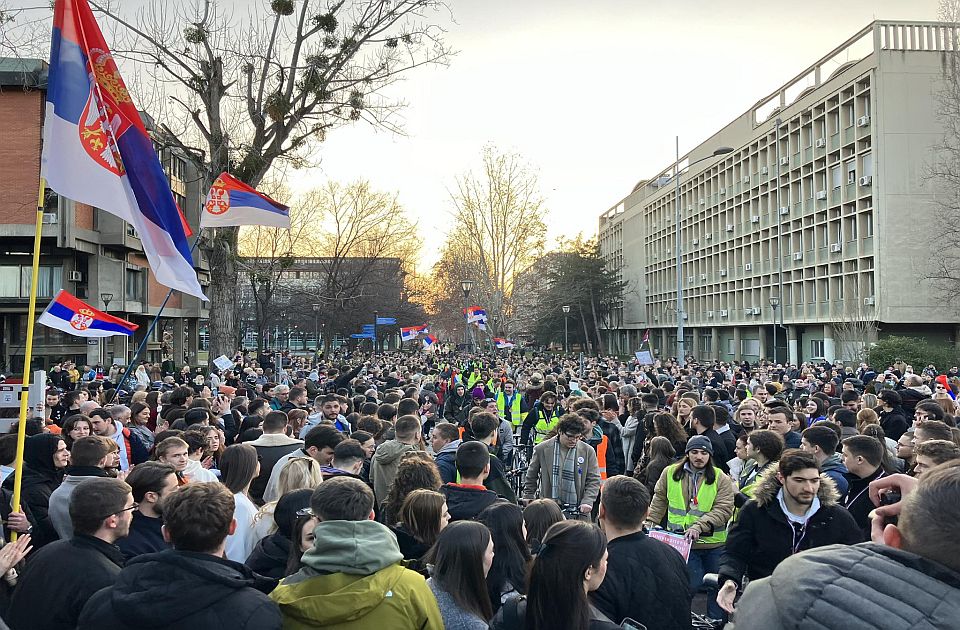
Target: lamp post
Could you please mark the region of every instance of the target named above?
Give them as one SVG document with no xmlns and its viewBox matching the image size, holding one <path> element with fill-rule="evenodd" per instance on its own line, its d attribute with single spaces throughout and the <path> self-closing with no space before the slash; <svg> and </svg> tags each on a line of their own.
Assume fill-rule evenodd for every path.
<svg viewBox="0 0 960 630">
<path fill-rule="evenodd" d="M 378 310 L 373 311 L 374 316 L 373 331 L 373 342 L 372 346 L 373 348 L 373 352 L 377 352 L 377 328 Z"/>
<path fill-rule="evenodd" d="M 568 334 L 568 315 L 571 309 L 570 305 L 563 305 L 562 310 L 564 314 L 564 352 L 565 354 L 569 353 Z"/>
<path fill-rule="evenodd" d="M 316 303 L 312 305 L 312 309 L 314 314 L 315 324 L 315 334 L 316 348 L 318 354 L 320 351 L 319 320 L 319 314 L 321 307 L 320 303 Z"/>
<path fill-rule="evenodd" d="M 773 310 L 773 352 L 772 354 L 774 367 L 777 363 L 777 346 L 778 310 L 780 306 L 780 299 L 779 295 L 769 297 L 769 302 Z"/>
<path fill-rule="evenodd" d="M 114 297 L 113 293 L 105 292 L 100 294 L 101 299 L 104 304 L 104 312 L 108 313 L 110 303 Z M 106 339 L 101 337 L 100 344 L 100 365 L 105 368 L 106 358 Z"/>
<path fill-rule="evenodd" d="M 682 219 L 680 203 L 680 164 L 679 139 L 677 135 L 676 142 L 675 190 L 675 267 L 677 287 L 677 301 L 676 305 L 677 317 L 677 359 L 682 368 L 685 364 L 684 333 L 683 287 L 682 274 L 681 239 L 681 223 Z M 733 147 L 718 147 L 711 155 L 689 163 L 686 167 L 688 169 L 695 164 L 715 157 L 733 152 Z"/>
<path fill-rule="evenodd" d="M 470 347 L 469 338 L 469 325 L 467 318 L 468 299 L 473 287 L 473 281 L 465 278 L 461 283 L 461 288 L 463 292 L 463 308 L 465 329 L 464 330 L 464 349 L 469 352 Z"/>
</svg>

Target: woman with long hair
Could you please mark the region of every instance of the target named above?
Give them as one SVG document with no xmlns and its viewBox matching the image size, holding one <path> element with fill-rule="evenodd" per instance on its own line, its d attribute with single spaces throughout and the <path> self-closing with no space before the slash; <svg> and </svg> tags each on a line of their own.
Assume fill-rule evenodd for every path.
<svg viewBox="0 0 960 630">
<path fill-rule="evenodd" d="M 234 494 L 235 504 L 234 518 L 236 522 L 236 530 L 226 537 L 225 552 L 227 559 L 243 563 L 253 550 L 256 542 L 253 535 L 254 518 L 257 512 L 257 507 L 248 495 L 250 483 L 258 476 L 260 469 L 259 459 L 256 449 L 249 445 L 232 445 L 225 450 L 221 459 L 221 478 L 224 485 Z"/>
<path fill-rule="evenodd" d="M 515 504 L 504 502 L 497 502 L 484 509 L 477 517 L 477 521 L 487 526 L 493 539 L 495 554 L 493 564 L 487 576 L 487 588 L 493 612 L 497 612 L 505 601 L 526 592 L 526 574 L 532 558 L 525 538 L 523 510 Z"/>
<path fill-rule="evenodd" d="M 436 598 L 446 628 L 462 630 L 486 630 L 492 614 L 485 581 L 495 557 L 493 540 L 487 526 L 473 521 L 458 521 L 450 525 L 441 532 L 424 560 L 433 565 L 433 572 L 427 583 Z"/>
<path fill-rule="evenodd" d="M 672 411 L 679 425 L 685 430 L 689 427 L 690 419 L 693 408 L 697 405 L 696 401 L 686 396 L 681 395 L 676 401 L 673 406 Z"/>
<path fill-rule="evenodd" d="M 664 469 L 676 460 L 676 451 L 672 443 L 667 437 L 658 435 L 653 438 L 650 442 L 650 455 L 649 459 L 641 469 L 637 471 L 636 478 L 646 485 L 652 494 L 654 488 Z"/>
<path fill-rule="evenodd" d="M 411 451 L 403 455 L 397 469 L 396 476 L 382 505 L 381 522 L 388 525 L 395 525 L 398 521 L 398 517 L 401 506 L 409 493 L 416 489 L 426 489 L 436 491 L 442 486 L 442 480 L 437 467 L 433 460 L 423 451 Z"/>
<path fill-rule="evenodd" d="M 287 414 L 288 420 L 285 432 L 288 436 L 296 438 L 299 436 L 303 427 L 306 423 L 308 415 L 307 411 L 303 409 L 291 409 Z"/>
<path fill-rule="evenodd" d="M 310 514 L 298 514 L 296 520 L 293 526 L 290 549 L 286 567 L 284 571 L 284 577 L 289 576 L 299 571 L 302 567 L 301 560 L 304 553 L 313 547 L 315 538 L 314 529 L 319 521 L 316 517 Z"/>
<path fill-rule="evenodd" d="M 423 572 L 427 568 L 421 561 L 435 542 L 440 532 L 448 525 L 450 517 L 444 496 L 435 490 L 417 489 L 409 493 L 405 499 L 398 514 L 398 524 L 390 527 L 397 539 L 400 550 L 404 558 L 413 564 L 407 567 Z"/>
<path fill-rule="evenodd" d="M 540 550 L 542 540 L 551 526 L 564 520 L 563 514 L 557 503 L 550 499 L 536 499 L 527 504 L 523 511 L 523 515 L 526 534 L 526 542 L 532 554 L 536 554 Z"/>
<path fill-rule="evenodd" d="M 145 402 L 150 409 L 150 420 L 147 425 L 150 430 L 155 431 L 157 430 L 157 420 L 161 407 L 160 398 L 161 394 L 158 390 L 148 391 Z"/>
<path fill-rule="evenodd" d="M 674 448 L 675 452 L 681 453 L 685 451 L 686 443 L 688 439 L 687 433 L 678 420 L 670 413 L 659 413 L 654 415 L 653 419 L 654 427 L 654 435 L 666 437 L 671 443 Z M 690 399 L 685 399 L 688 403 Z"/>
<path fill-rule="evenodd" d="M 207 426 L 200 431 L 204 434 L 206 445 L 204 452 L 206 456 L 212 458 L 210 469 L 219 471 L 220 462 L 225 449 L 223 431 L 217 426 Z"/>
<path fill-rule="evenodd" d="M 300 489 L 314 490 L 323 480 L 320 463 L 310 457 L 292 457 L 281 471 L 279 476 L 277 496 L 281 496 Z M 275 532 L 277 528 L 275 521 L 275 511 L 278 501 L 272 501 L 264 504 L 257 512 L 254 518 L 254 539 L 259 540 Z"/>
<path fill-rule="evenodd" d="M 148 428 L 148 424 L 150 420 L 150 407 L 144 403 L 134 402 L 130 406 L 131 415 L 130 413 L 129 429 L 139 437 L 144 446 L 148 451 L 152 449 L 154 444 L 155 436 L 154 432 Z"/>
<path fill-rule="evenodd" d="M 298 512 L 308 507 L 313 490 L 303 489 L 284 494 L 279 498 L 272 520 L 276 521 L 276 532 L 258 541 L 245 562 L 255 573 L 276 579 L 280 579 L 286 576 L 285 572 L 293 547 L 297 547 L 299 552 L 302 531 L 293 536 Z"/>
<path fill-rule="evenodd" d="M 82 414 L 77 413 L 66 418 L 61 432 L 61 436 L 65 443 L 68 449 L 71 449 L 74 442 L 82 437 L 86 437 L 92 434 L 92 423 L 89 417 Z"/>
<path fill-rule="evenodd" d="M 825 419 L 825 412 L 826 408 L 823 401 L 819 398 L 811 395 L 807 400 L 803 410 L 806 420 L 804 428 L 811 426 L 816 422 Z"/>
<path fill-rule="evenodd" d="M 507 601 L 490 625 L 491 630 L 612 630 L 620 628 L 591 605 L 587 594 L 599 588 L 606 574 L 607 558 L 606 539 L 599 527 L 582 521 L 566 520 L 552 526 L 545 536 L 541 550 L 534 559 L 529 573 L 527 597 Z"/>
<path fill-rule="evenodd" d="M 879 418 L 877 412 L 871 408 L 864 407 L 864 408 L 858 411 L 856 415 L 857 427 L 858 432 L 863 432 L 863 428 L 868 425 L 873 424 L 879 425 Z"/>
</svg>

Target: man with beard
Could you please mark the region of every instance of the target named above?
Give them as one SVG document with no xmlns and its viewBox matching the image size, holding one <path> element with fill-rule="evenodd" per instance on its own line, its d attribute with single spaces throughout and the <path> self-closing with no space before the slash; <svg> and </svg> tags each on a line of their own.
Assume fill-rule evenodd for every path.
<svg viewBox="0 0 960 630">
<path fill-rule="evenodd" d="M 839 503 L 839 494 L 833 481 L 819 470 L 815 454 L 790 448 L 781 455 L 776 475 L 766 475 L 755 488 L 752 499 L 741 509 L 737 525 L 730 530 L 718 575 L 722 588 L 717 597 L 718 604 L 727 612 L 733 612 L 735 598 L 745 575 L 751 580 L 768 577 L 779 563 L 791 555 L 812 548 L 835 544 L 854 544 L 862 542 L 863 538 L 855 520 Z"/>
<path fill-rule="evenodd" d="M 117 543 L 126 561 L 140 555 L 162 551 L 170 546 L 163 540 L 160 504 L 161 499 L 177 491 L 179 487 L 174 467 L 170 464 L 152 460 L 136 466 L 126 478 L 126 482 L 131 486 L 134 499 L 139 507 L 133 511 L 132 520 L 128 536 Z"/>
</svg>

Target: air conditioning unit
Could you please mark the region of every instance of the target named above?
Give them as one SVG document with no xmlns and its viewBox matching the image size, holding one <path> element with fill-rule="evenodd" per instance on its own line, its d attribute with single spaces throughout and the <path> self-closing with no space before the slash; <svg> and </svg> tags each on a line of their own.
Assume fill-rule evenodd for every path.
<svg viewBox="0 0 960 630">
<path fill-rule="evenodd" d="M 852 184 L 856 182 L 857 181 L 856 172 L 854 171 L 848 171 L 847 174 L 847 184 Z"/>
<path fill-rule="evenodd" d="M 818 191 L 816 194 L 816 199 L 819 200 L 826 200 L 827 198 L 827 192 L 825 191 Z"/>
<path fill-rule="evenodd" d="M 768 167 L 765 166 L 761 168 L 760 173 L 762 175 L 766 175 L 770 172 L 769 171 Z"/>
<path fill-rule="evenodd" d="M 728 311 L 726 310 L 721 310 L 719 311 L 720 317 L 727 317 L 728 315 Z"/>
<path fill-rule="evenodd" d="M 744 176 L 742 179 L 742 183 L 747 184 L 749 184 L 751 180 L 750 181 L 750 176 Z"/>
<path fill-rule="evenodd" d="M 727 271 L 724 269 L 722 270 L 720 270 L 719 274 L 721 277 L 725 277 L 727 275 Z"/>
<path fill-rule="evenodd" d="M 761 312 L 761 308 L 759 307 L 753 307 L 752 310 L 752 314 L 755 315 L 759 315 Z"/>
<path fill-rule="evenodd" d="M 712 240 L 712 234 L 708 234 L 705 236 L 705 240 Z"/>
<path fill-rule="evenodd" d="M 794 252 L 793 255 L 793 260 L 797 261 L 802 260 L 803 256 L 802 252 Z"/>
<path fill-rule="evenodd" d="M 864 115 L 866 116 L 862 116 L 857 119 L 857 126 L 860 127 L 864 127 L 870 124 L 870 116 L 868 115 Z"/>
<path fill-rule="evenodd" d="M 79 271 L 70 271 L 68 274 L 68 281 L 73 282 L 81 282 L 83 279 L 82 273 Z"/>
<path fill-rule="evenodd" d="M 707 280 L 707 274 L 701 274 L 700 279 L 703 281 Z"/>
<path fill-rule="evenodd" d="M 785 215 L 789 214 L 790 209 L 789 206 L 783 206 L 779 208 L 779 214 L 781 215 Z"/>
<path fill-rule="evenodd" d="M 659 321 L 659 316 L 656 316 L 656 314 L 653 318 L 654 321 Z"/>
<path fill-rule="evenodd" d="M 754 215 L 752 216 L 751 217 L 751 223 L 759 223 L 760 221 L 760 216 L 758 215 Z"/>
<path fill-rule="evenodd" d="M 727 224 L 726 227 L 726 232 L 733 232 L 735 228 L 735 225 L 733 224 Z"/>
<path fill-rule="evenodd" d="M 707 318 L 713 318 L 714 316 L 714 311 L 710 310 L 712 311 L 707 311 L 706 314 Z"/>
<path fill-rule="evenodd" d="M 690 283 L 693 283 L 695 280 L 695 276 L 688 276 L 687 280 L 689 284 Z"/>
<path fill-rule="evenodd" d="M 42 224 L 58 224 L 58 215 L 55 213 L 43 213 L 42 220 Z"/>
<path fill-rule="evenodd" d="M 781 157 L 780 160 L 780 165 L 787 166 L 789 165 L 789 157 Z"/>
<path fill-rule="evenodd" d="M 875 297 L 865 297 L 863 301 L 864 305 L 871 306 L 875 305 Z"/>
<path fill-rule="evenodd" d="M 719 190 L 719 194 L 722 196 L 726 195 L 726 188 L 720 188 Z"/>
<path fill-rule="evenodd" d="M 830 251 L 834 253 L 840 252 L 842 248 L 840 243 L 833 243 L 832 245 L 831 243 Z"/>
<path fill-rule="evenodd" d="M 747 271 L 752 271 L 752 263 L 746 263 L 744 266 L 744 270 Z"/>
<path fill-rule="evenodd" d="M 698 245 L 699 243 L 699 239 L 693 239 L 692 244 L 694 245 Z"/>
<path fill-rule="evenodd" d="M 872 176 L 866 175 L 868 176 L 863 176 L 859 178 L 859 185 L 862 186 L 867 186 L 872 184 Z"/>
<path fill-rule="evenodd" d="M 815 143 L 816 148 L 822 148 L 826 146 L 826 142 L 824 138 L 818 138 Z"/>
<path fill-rule="evenodd" d="M 752 307 L 744 309 L 744 314 L 747 315 L 752 315 L 753 313 L 753 309 Z"/>
<path fill-rule="evenodd" d="M 699 204 L 701 205 L 705 205 L 705 200 L 704 198 L 700 198 L 699 200 Z"/>
</svg>

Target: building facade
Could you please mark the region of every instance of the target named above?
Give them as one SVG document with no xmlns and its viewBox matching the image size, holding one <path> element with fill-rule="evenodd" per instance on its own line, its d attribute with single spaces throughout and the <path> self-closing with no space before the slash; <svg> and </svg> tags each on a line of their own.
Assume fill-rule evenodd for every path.
<svg viewBox="0 0 960 630">
<path fill-rule="evenodd" d="M 71 336 L 43 326 L 35 326 L 33 368 L 42 370 L 61 360 L 71 360 L 81 365 L 128 363 L 169 290 L 155 281 L 134 228 L 114 215 L 59 196 L 47 188 L 45 197 L 37 304 L 38 314 L 62 288 L 95 307 L 140 325 L 134 338 L 114 337 L 101 341 Z M 40 60 L 0 59 L 0 113 L 5 127 L 0 144 L 0 351 L 0 372 L 17 374 L 23 369 L 31 264 L 37 210 L 47 63 Z M 207 303 L 174 291 L 147 346 L 145 358 L 154 362 L 171 357 L 178 365 L 206 363 L 206 354 L 201 340 L 208 316 Z M 199 231 L 199 212 L 205 195 L 203 174 L 196 172 L 189 161 L 157 144 L 157 149 L 176 199 L 195 233 Z M 209 282 L 209 263 L 202 247 L 193 253 L 201 285 Z M 154 132 L 151 121 L 146 120 L 148 131 Z"/>
<path fill-rule="evenodd" d="M 796 363 L 812 359 L 850 360 L 879 335 L 908 335 L 957 344 L 959 339 L 957 312 L 940 301 L 922 276 L 931 233 L 937 229 L 936 181 L 927 176 L 944 136 L 938 114 L 937 96 L 947 55 L 957 55 L 958 28 L 937 23 L 875 22 L 829 53 L 655 177 L 639 182 L 632 192 L 599 217 L 601 253 L 628 285 L 606 331 L 611 349 L 626 355 L 639 349 L 642 333 L 648 329 L 656 356 L 676 356 L 678 317 L 683 317 L 685 354 L 704 359 L 743 360 L 776 359 Z M 683 309 L 677 313 L 676 229 L 680 230 Z M 676 170 L 680 171 L 680 224 L 676 225 Z M 732 152 L 713 156 L 720 147 L 730 147 Z"/>
</svg>

